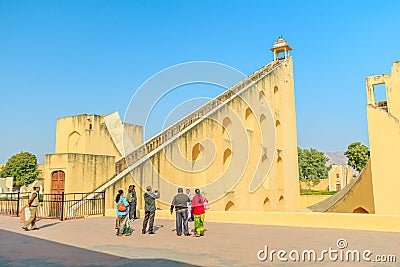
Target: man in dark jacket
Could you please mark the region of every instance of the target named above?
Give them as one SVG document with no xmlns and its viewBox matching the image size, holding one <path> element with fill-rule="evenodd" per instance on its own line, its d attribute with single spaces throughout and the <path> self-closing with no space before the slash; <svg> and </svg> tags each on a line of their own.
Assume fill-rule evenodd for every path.
<svg viewBox="0 0 400 267">
<path fill-rule="evenodd" d="M 145 208 L 144 206 L 145 212 L 145 217 L 143 223 L 142 234 L 146 233 L 147 224 L 149 223 L 149 234 L 155 234 L 153 227 L 154 223 L 155 212 L 156 208 L 155 203 L 155 199 L 158 199 L 160 196 L 160 194 L 156 189 L 153 194 L 151 186 L 147 186 L 145 195 L 144 196 Z"/>
<path fill-rule="evenodd" d="M 188 229 L 188 222 L 187 218 L 188 214 L 188 209 L 187 205 L 189 201 L 190 203 L 190 199 L 187 194 L 183 194 L 183 190 L 182 188 L 178 188 L 178 193 L 173 199 L 170 210 L 171 214 L 173 213 L 173 210 L 175 206 L 176 216 L 176 232 L 178 236 L 182 236 L 182 223 L 183 225 L 184 235 L 186 236 L 190 236 Z"/>
</svg>

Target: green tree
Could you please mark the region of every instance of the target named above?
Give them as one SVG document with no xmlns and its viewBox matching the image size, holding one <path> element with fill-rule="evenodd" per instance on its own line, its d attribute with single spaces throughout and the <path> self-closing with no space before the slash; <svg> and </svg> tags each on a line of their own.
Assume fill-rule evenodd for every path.
<svg viewBox="0 0 400 267">
<path fill-rule="evenodd" d="M 304 149 L 298 148 L 298 156 L 299 176 L 299 180 L 305 182 L 310 187 L 311 184 L 315 185 L 319 183 L 320 179 L 327 178 L 328 176 L 328 172 L 331 166 L 326 166 L 327 161 L 329 160 L 324 154 L 324 153 L 312 148 L 308 150 L 309 149 Z"/>
<path fill-rule="evenodd" d="M 32 184 L 31 183 L 38 177 L 39 171 L 37 167 L 37 160 L 36 156 L 28 152 L 21 152 L 9 158 L 5 165 L 0 172 L 0 177 L 14 177 L 14 185 L 19 186 Z"/>
<path fill-rule="evenodd" d="M 370 154 L 368 147 L 364 145 L 360 142 L 354 142 L 349 145 L 347 150 L 344 154 L 348 159 L 348 165 L 360 172 L 366 165 L 368 161 Z"/>
</svg>

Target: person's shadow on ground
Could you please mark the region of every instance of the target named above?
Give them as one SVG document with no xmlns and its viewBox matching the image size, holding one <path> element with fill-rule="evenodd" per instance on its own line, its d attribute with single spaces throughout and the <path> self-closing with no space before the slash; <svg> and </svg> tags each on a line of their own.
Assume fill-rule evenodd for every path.
<svg viewBox="0 0 400 267">
<path fill-rule="evenodd" d="M 43 229 L 46 228 L 51 227 L 60 223 L 61 222 L 54 222 L 52 223 L 47 223 L 39 226 L 39 229 Z"/>
<path fill-rule="evenodd" d="M 154 227 L 153 228 L 155 232 L 164 227 L 164 225 L 154 225 Z"/>
</svg>

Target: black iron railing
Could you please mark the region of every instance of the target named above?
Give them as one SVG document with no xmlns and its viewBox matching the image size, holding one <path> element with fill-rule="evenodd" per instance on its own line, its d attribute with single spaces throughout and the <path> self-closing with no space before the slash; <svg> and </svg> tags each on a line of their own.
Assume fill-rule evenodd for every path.
<svg viewBox="0 0 400 267">
<path fill-rule="evenodd" d="M 105 215 L 105 192 L 96 192 L 93 197 L 87 196 L 92 193 L 44 194 L 39 195 L 40 204 L 37 210 L 37 216 L 40 218 L 49 218 L 63 220 L 82 218 L 89 215 Z M 28 193 L 0 193 L 0 215 L 19 216 L 20 211 L 27 205 L 30 194 Z"/>
</svg>

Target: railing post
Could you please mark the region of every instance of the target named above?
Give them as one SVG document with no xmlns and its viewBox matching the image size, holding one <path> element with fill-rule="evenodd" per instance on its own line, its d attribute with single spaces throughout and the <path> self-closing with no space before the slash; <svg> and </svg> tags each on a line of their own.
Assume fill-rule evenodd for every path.
<svg viewBox="0 0 400 267">
<path fill-rule="evenodd" d="M 18 195 L 17 200 L 17 217 L 19 217 L 19 211 L 20 203 L 19 205 L 20 199 L 20 193 L 18 190 L 18 194 L 17 192 Z"/>
<path fill-rule="evenodd" d="M 64 192 L 62 192 L 61 197 L 62 195 L 62 199 L 61 214 L 61 218 L 60 218 L 62 222 L 64 218 Z"/>
<path fill-rule="evenodd" d="M 105 216 L 105 192 L 104 190 L 102 194 L 103 196 L 103 216 Z"/>
</svg>

